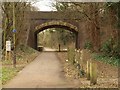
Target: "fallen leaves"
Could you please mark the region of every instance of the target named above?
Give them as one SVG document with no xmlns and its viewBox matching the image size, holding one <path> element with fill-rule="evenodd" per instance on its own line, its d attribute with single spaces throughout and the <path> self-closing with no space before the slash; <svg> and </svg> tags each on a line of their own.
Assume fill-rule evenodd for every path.
<svg viewBox="0 0 120 90">
<path fill-rule="evenodd" d="M 76 68 L 70 63 L 67 61 L 66 63 L 67 57 L 67 53 L 63 52 L 65 53 L 58 53 L 58 57 L 59 57 L 62 64 L 63 65 L 66 79 L 74 84 L 77 84 L 74 82 L 75 80 L 79 82 L 76 86 L 82 88 L 118 88 L 118 69 L 107 64 L 101 62 L 95 61 L 93 62 L 96 62 L 98 66 L 98 75 L 97 84 L 95 85 L 90 85 L 90 81 L 88 81 L 86 77 L 82 77 L 82 79 L 80 76 L 77 68 Z M 84 59 L 83 67 L 84 65 L 85 67 L 82 68 L 86 69 L 86 62 L 86 61 L 89 56 L 87 57 L 88 52 L 84 57 L 87 59 Z"/>
</svg>

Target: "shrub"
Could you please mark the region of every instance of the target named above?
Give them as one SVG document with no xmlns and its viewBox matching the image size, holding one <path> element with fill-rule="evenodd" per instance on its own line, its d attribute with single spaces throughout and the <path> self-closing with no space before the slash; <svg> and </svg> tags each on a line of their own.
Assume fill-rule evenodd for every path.
<svg viewBox="0 0 120 90">
<path fill-rule="evenodd" d="M 92 49 L 93 47 L 92 43 L 89 41 L 87 42 L 85 42 L 84 49 Z"/>
<path fill-rule="evenodd" d="M 103 44 L 101 48 L 101 50 L 104 54 L 105 55 L 112 57 L 120 58 L 120 52 L 119 54 L 120 50 L 118 43 L 117 43 L 111 38 L 109 39 L 105 42 Z"/>
<path fill-rule="evenodd" d="M 109 54 L 111 51 L 111 40 L 107 40 L 107 41 L 103 43 L 101 47 L 101 51 L 105 53 L 105 54 Z"/>
</svg>

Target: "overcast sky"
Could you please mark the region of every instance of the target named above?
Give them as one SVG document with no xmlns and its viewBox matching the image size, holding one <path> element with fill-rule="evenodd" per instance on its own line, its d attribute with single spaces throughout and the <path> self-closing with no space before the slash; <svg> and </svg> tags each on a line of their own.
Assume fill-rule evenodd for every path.
<svg viewBox="0 0 120 90">
<path fill-rule="evenodd" d="M 54 0 L 41 0 L 39 1 L 33 5 L 37 7 L 38 7 L 40 11 L 51 11 L 56 10 L 52 8 L 52 3 L 56 3 L 55 2 Z"/>
</svg>

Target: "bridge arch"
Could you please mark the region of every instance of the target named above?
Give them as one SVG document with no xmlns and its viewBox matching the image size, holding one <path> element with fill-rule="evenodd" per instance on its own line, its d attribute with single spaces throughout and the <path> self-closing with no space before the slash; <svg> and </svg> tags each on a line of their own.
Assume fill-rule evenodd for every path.
<svg viewBox="0 0 120 90">
<path fill-rule="evenodd" d="M 78 28 L 74 25 L 71 24 L 67 22 L 59 21 L 49 21 L 51 22 L 47 22 L 42 24 L 35 27 L 35 33 L 37 33 L 49 28 L 63 28 L 68 30 L 74 33 L 77 33 L 78 32 Z"/>
<path fill-rule="evenodd" d="M 77 20 L 81 20 L 81 13 L 75 12 L 66 12 L 52 11 L 48 12 L 34 11 L 29 11 L 31 12 L 27 12 L 26 15 L 29 14 L 27 18 L 26 18 L 28 21 L 28 31 L 26 37 L 27 45 L 28 45 L 33 48 L 36 49 L 36 43 L 35 45 L 36 41 L 35 42 L 36 38 L 36 34 L 48 28 L 63 28 L 68 30 L 74 33 L 77 33 L 76 46 L 77 49 L 80 49 L 80 40 L 83 40 L 79 38 L 82 37 L 82 32 L 78 31 L 81 29 L 80 22 L 76 21 Z"/>
<path fill-rule="evenodd" d="M 33 34 L 34 38 L 34 43 L 33 41 L 34 45 L 33 43 L 34 47 L 32 48 L 37 49 L 37 43 L 38 39 L 37 41 L 37 35 L 38 33 L 50 28 L 62 28 L 66 30 L 70 31 L 75 34 L 76 38 L 76 39 L 75 43 L 76 41 L 75 46 L 78 50 L 79 48 L 79 34 L 78 27 L 70 23 L 62 21 L 56 21 L 58 20 L 54 21 L 56 20 L 52 21 L 48 21 L 39 25 L 36 25 L 33 30 L 34 36 Z"/>
</svg>

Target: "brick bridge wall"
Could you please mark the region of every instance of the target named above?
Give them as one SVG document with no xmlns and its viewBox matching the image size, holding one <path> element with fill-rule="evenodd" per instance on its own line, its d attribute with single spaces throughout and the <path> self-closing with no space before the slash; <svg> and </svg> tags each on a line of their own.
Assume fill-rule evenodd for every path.
<svg viewBox="0 0 120 90">
<path fill-rule="evenodd" d="M 79 50 L 80 46 L 80 40 L 81 30 L 80 23 L 79 23 L 76 21 L 80 19 L 79 15 L 80 16 L 77 12 L 72 13 L 74 12 L 43 12 L 37 11 L 33 11 L 31 12 L 27 12 L 28 16 L 28 18 L 27 18 L 29 22 L 29 24 L 26 36 L 27 45 L 28 45 L 33 48 L 36 49 L 37 49 L 37 44 L 36 46 L 37 40 L 37 33 L 38 33 L 43 30 L 49 28 L 59 27 L 67 29 L 71 31 L 76 34 L 77 38 L 76 39 L 76 48 L 78 48 Z"/>
</svg>

